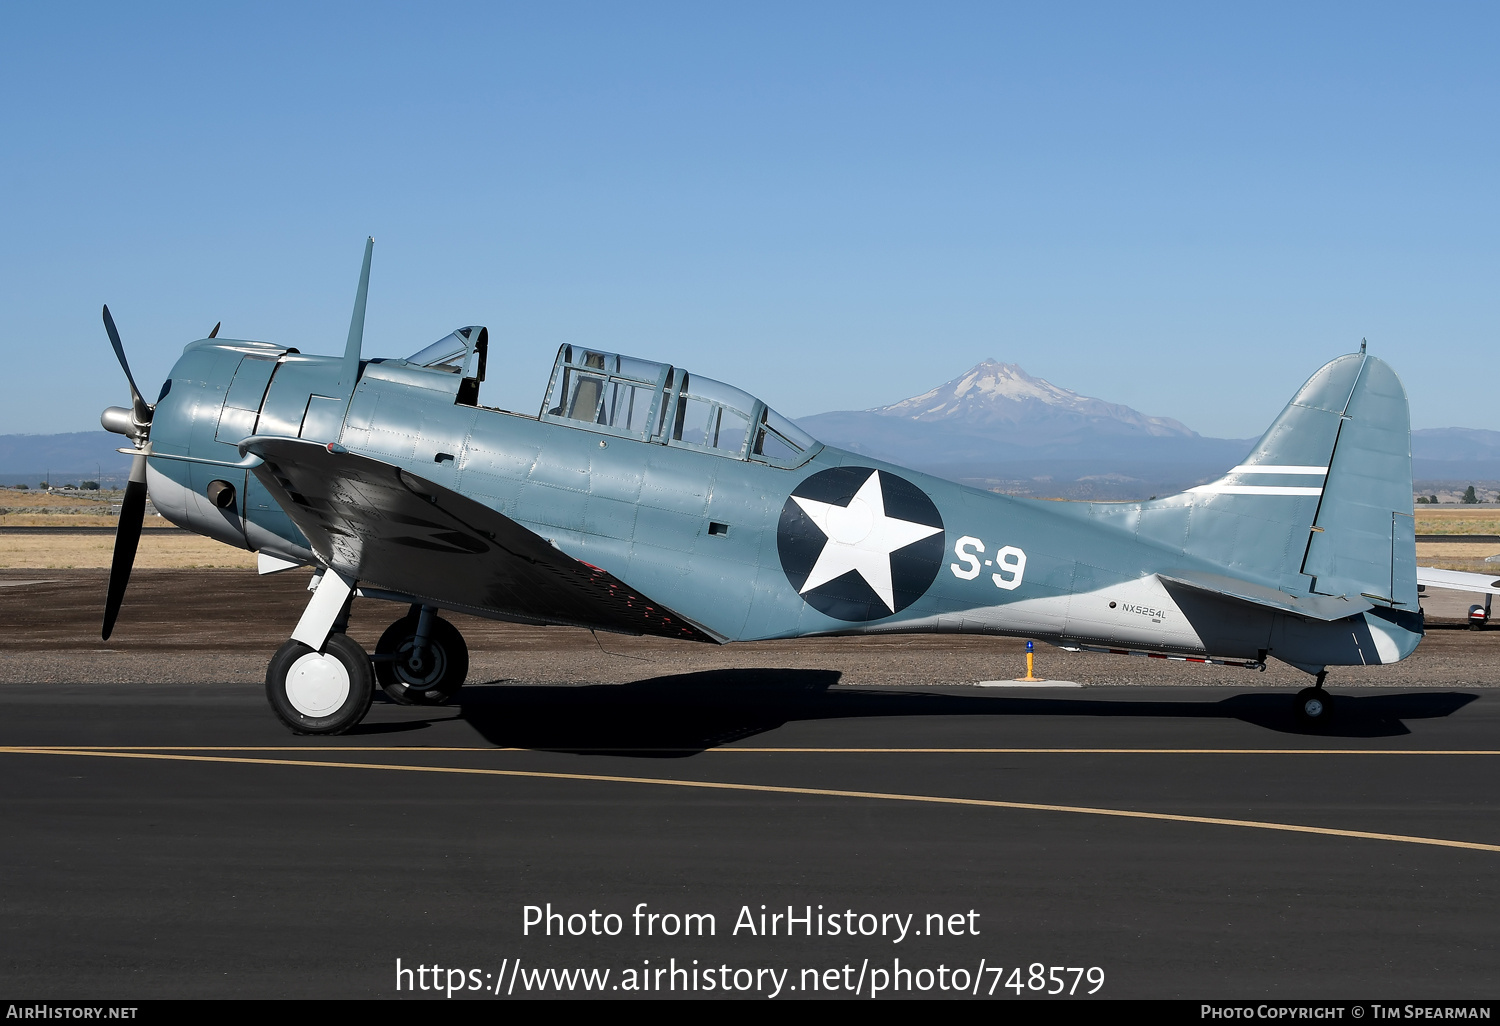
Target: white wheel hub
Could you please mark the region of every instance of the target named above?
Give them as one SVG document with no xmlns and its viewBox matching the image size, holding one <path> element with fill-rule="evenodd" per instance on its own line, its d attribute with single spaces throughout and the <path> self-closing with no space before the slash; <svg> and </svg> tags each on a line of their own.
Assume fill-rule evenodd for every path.
<svg viewBox="0 0 1500 1026">
<path fill-rule="evenodd" d="M 1315 697 L 1308 699 L 1304 706 L 1307 716 L 1315 718 L 1321 716 L 1324 711 L 1324 701 Z"/>
<path fill-rule="evenodd" d="M 289 702 L 299 713 L 310 718 L 322 718 L 332 714 L 342 707 L 350 694 L 351 686 L 349 671 L 336 656 L 313 652 L 304 655 L 295 661 L 286 676 L 285 689 Z"/>
</svg>

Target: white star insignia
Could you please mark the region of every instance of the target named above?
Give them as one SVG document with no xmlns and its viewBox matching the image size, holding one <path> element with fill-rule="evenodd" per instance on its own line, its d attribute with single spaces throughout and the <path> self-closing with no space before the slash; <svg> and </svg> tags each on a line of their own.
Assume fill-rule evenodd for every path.
<svg viewBox="0 0 1500 1026">
<path fill-rule="evenodd" d="M 886 516 L 878 470 L 873 472 L 845 507 L 796 496 L 791 497 L 828 538 L 799 595 L 803 594 L 852 570 L 857 571 L 890 611 L 895 611 L 890 558 L 892 552 L 940 532 L 939 528 Z"/>
</svg>

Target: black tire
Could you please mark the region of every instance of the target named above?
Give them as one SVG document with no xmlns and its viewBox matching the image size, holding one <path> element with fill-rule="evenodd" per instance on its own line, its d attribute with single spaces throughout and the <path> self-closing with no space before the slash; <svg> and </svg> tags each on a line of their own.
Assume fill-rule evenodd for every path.
<svg viewBox="0 0 1500 1026">
<path fill-rule="evenodd" d="M 1310 725 L 1324 725 L 1332 719 L 1332 696 L 1321 687 L 1310 687 L 1302 690 L 1296 695 L 1296 707 L 1299 720 Z"/>
<path fill-rule="evenodd" d="M 437 616 L 432 617 L 428 637 L 427 658 L 422 666 L 414 668 L 408 660 L 414 646 L 418 617 L 409 615 L 395 622 L 383 633 L 376 646 L 375 675 L 381 687 L 394 702 L 405 705 L 443 705 L 452 699 L 468 676 L 469 654 L 461 633 L 449 622 Z"/>
<path fill-rule="evenodd" d="M 289 640 L 280 647 L 268 665 L 266 683 L 268 701 L 275 715 L 296 734 L 332 735 L 343 733 L 361 722 L 371 706 L 374 688 L 370 659 L 359 645 L 342 633 L 331 633 L 320 653 L 297 641 Z M 303 663 L 310 655 L 315 659 Z"/>
</svg>

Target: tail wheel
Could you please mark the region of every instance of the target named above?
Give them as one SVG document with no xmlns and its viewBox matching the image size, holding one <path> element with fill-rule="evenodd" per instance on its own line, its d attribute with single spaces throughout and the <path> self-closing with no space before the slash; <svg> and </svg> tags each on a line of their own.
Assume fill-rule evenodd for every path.
<svg viewBox="0 0 1500 1026">
<path fill-rule="evenodd" d="M 374 682 L 369 658 L 359 645 L 342 633 L 329 634 L 322 651 L 316 651 L 301 642 L 289 640 L 280 647 L 268 665 L 266 681 L 267 696 L 273 711 L 294 733 L 328 735 L 343 733 L 358 724 L 367 713 L 373 696 Z"/>
<path fill-rule="evenodd" d="M 469 665 L 468 649 L 461 634 L 450 622 L 432 615 L 425 650 L 419 653 L 416 644 L 418 616 L 407 616 L 393 623 L 383 634 L 376 645 L 375 674 L 380 686 L 393 701 L 407 705 L 441 705 L 447 703 L 457 692 L 467 676 Z"/>
</svg>

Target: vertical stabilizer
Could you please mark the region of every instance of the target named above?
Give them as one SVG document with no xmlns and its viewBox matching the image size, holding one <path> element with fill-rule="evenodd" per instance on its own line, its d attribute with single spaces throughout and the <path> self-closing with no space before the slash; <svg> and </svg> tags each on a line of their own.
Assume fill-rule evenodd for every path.
<svg viewBox="0 0 1500 1026">
<path fill-rule="evenodd" d="M 1415 550 L 1408 409 L 1404 389 L 1388 364 L 1360 352 L 1337 358 L 1318 370 L 1298 392 L 1246 458 L 1218 480 L 1139 507 L 1138 533 L 1234 575 L 1290 594 L 1346 596 L 1401 610 L 1416 611 Z"/>
</svg>

